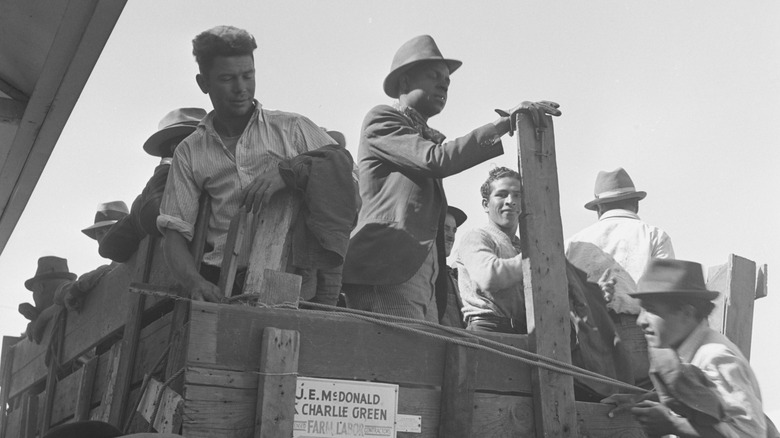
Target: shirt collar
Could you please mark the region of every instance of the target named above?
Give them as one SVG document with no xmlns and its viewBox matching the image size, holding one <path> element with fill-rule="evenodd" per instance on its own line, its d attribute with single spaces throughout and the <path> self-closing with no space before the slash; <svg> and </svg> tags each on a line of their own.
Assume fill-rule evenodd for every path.
<svg viewBox="0 0 780 438">
<path fill-rule="evenodd" d="M 603 213 L 599 220 L 602 220 L 612 218 L 627 218 L 639 220 L 639 215 L 629 210 L 621 209 L 614 209 Z"/>
<path fill-rule="evenodd" d="M 264 113 L 261 102 L 260 104 L 255 98 L 254 101 L 254 110 L 253 114 L 248 123 L 247 127 L 252 124 L 256 119 L 258 123 L 265 123 L 264 117 Z M 198 128 L 202 127 L 207 130 L 211 130 L 214 134 L 214 135 L 218 136 L 214 128 L 213 120 L 215 116 L 215 112 L 213 109 L 198 123 Z"/>
<path fill-rule="evenodd" d="M 486 229 L 492 234 L 508 239 L 510 243 L 514 246 L 518 246 L 519 248 L 520 242 L 520 238 L 516 235 L 512 235 L 511 237 L 508 235 L 492 221 L 488 220 L 487 222 Z"/>
<path fill-rule="evenodd" d="M 706 318 L 701 321 L 681 344 L 677 349 L 677 353 L 682 363 L 690 363 L 694 355 L 704 340 L 705 337 L 709 328 Z"/>
<path fill-rule="evenodd" d="M 405 116 L 411 121 L 412 125 L 420 134 L 424 138 L 430 141 L 432 141 L 438 144 L 443 143 L 446 138 L 446 136 L 440 132 L 432 128 L 427 124 L 427 120 L 415 109 L 400 102 L 401 101 L 395 101 L 394 108 Z"/>
</svg>

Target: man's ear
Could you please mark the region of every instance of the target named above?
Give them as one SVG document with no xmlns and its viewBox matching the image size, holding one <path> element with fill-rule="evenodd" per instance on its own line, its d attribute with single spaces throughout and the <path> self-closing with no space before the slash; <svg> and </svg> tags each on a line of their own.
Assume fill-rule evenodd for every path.
<svg viewBox="0 0 780 438">
<path fill-rule="evenodd" d="M 196 81 L 199 87 L 204 94 L 208 94 L 208 83 L 206 78 L 202 73 L 201 75 L 200 73 L 196 75 Z"/>
<path fill-rule="evenodd" d="M 484 211 L 487 212 L 488 212 L 488 199 L 483 198 L 482 201 L 482 206 Z"/>
</svg>

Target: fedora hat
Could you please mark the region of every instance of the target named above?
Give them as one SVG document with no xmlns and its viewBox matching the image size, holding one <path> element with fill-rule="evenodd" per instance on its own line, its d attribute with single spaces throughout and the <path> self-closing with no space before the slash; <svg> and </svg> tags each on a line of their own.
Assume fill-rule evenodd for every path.
<svg viewBox="0 0 780 438">
<path fill-rule="evenodd" d="M 24 285 L 28 290 L 32 291 L 32 287 L 36 282 L 49 279 L 61 279 L 74 280 L 77 278 L 76 274 L 70 272 L 68 268 L 66 259 L 54 256 L 43 256 L 38 259 L 38 265 L 35 276 L 25 281 Z"/>
<path fill-rule="evenodd" d="M 183 138 L 195 131 L 199 123 L 207 114 L 206 110 L 199 108 L 178 108 L 165 115 L 158 124 L 158 131 L 151 135 L 148 140 L 144 143 L 143 148 L 149 155 L 161 157 L 166 153 L 160 147 L 176 138 Z"/>
<path fill-rule="evenodd" d="M 122 201 L 111 201 L 113 202 L 102 203 L 97 206 L 97 210 L 94 221 L 94 224 L 82 230 L 84 234 L 93 239 L 96 239 L 96 230 L 100 228 L 110 226 L 129 214 L 128 206 Z"/>
<path fill-rule="evenodd" d="M 591 210 L 597 210 L 597 205 L 610 202 L 614 202 L 626 199 L 636 198 L 641 200 L 647 196 L 646 192 L 636 190 L 632 180 L 626 171 L 622 168 L 618 168 L 612 171 L 600 171 L 597 176 L 594 191 L 595 199 L 585 204 L 585 208 Z"/>
<path fill-rule="evenodd" d="M 443 57 L 434 40 L 430 35 L 422 35 L 411 39 L 405 43 L 399 48 L 394 57 L 391 65 L 390 72 L 386 77 L 384 81 L 383 88 L 386 94 L 392 98 L 399 98 L 398 82 L 398 78 L 413 66 L 424 61 L 443 61 L 449 69 L 450 74 L 454 72 L 462 65 L 462 61 L 451 59 L 447 59 Z"/>
<path fill-rule="evenodd" d="M 456 207 L 452 206 L 447 206 L 447 213 L 452 215 L 454 217 L 457 227 L 460 227 L 467 219 L 467 215 L 463 211 Z"/>
<path fill-rule="evenodd" d="M 677 296 L 712 300 L 718 297 L 719 292 L 707 290 L 704 280 L 702 267 L 699 263 L 681 260 L 661 259 L 654 258 L 650 261 L 643 275 L 638 282 L 636 291 L 629 293 L 632 297 L 640 298 L 651 296 Z"/>
</svg>

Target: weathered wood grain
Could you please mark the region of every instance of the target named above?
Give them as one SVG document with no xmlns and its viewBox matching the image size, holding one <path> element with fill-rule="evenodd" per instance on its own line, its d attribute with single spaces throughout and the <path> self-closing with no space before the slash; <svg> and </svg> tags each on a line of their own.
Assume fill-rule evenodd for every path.
<svg viewBox="0 0 780 438">
<path fill-rule="evenodd" d="M 255 429 L 254 438 L 270 438 L 291 436 L 293 432 L 295 405 L 295 393 L 299 360 L 300 334 L 293 330 L 282 330 L 268 326 L 263 332 L 259 368 L 256 416 L 254 423 Z"/>
<path fill-rule="evenodd" d="M 74 416 L 76 421 L 84 421 L 88 420 L 91 407 L 92 394 L 94 386 L 97 367 L 99 361 L 99 357 L 93 357 L 88 360 L 78 372 L 73 374 L 78 374 L 77 398 L 76 399 Z"/>
<path fill-rule="evenodd" d="M 443 438 L 468 438 L 471 432 L 474 397 L 474 385 L 476 374 L 475 350 L 457 345 L 451 344 L 446 347 L 446 355 L 444 365 L 444 374 L 441 399 L 442 403 L 438 437 Z"/>
<path fill-rule="evenodd" d="M 739 347 L 746 358 L 750 359 L 754 305 L 755 299 L 756 265 L 753 261 L 731 254 L 727 263 L 723 265 L 715 266 L 710 268 L 707 283 L 707 289 L 722 292 L 716 302 L 716 306 L 709 318 L 710 324 L 712 328 L 724 334 Z"/>
<path fill-rule="evenodd" d="M 257 308 L 246 306 L 228 306 L 197 302 L 192 304 L 188 365 L 239 370 L 255 370 L 260 354 L 259 341 L 263 328 L 268 327 L 300 331 L 301 337 L 300 374 L 315 377 L 371 380 L 404 384 L 442 386 L 445 342 L 404 332 L 339 315 L 311 311 Z M 475 356 L 478 371 L 474 389 L 530 393 L 530 368 L 518 362 L 478 350 Z M 521 348 L 526 346 L 526 337 L 517 335 L 485 336 Z"/>
<path fill-rule="evenodd" d="M 633 420 L 631 414 L 627 412 L 616 416 L 612 418 L 608 417 L 608 413 L 613 409 L 613 406 L 599 403 L 576 402 L 577 412 L 578 436 L 583 437 L 616 438 L 646 438 L 647 436 L 641 426 Z"/>
<path fill-rule="evenodd" d="M 538 354 L 571 364 L 568 293 L 560 209 L 555 144 L 552 118 L 545 115 L 548 127 L 542 131 L 535 129 L 531 117 L 520 112 L 517 116 L 518 166 L 521 177 L 522 213 L 519 226 L 523 257 L 523 277 L 530 349 Z M 534 392 L 534 410 L 536 417 L 536 436 L 572 437 L 576 435 L 576 418 L 572 377 L 536 368 L 532 374 Z"/>
</svg>

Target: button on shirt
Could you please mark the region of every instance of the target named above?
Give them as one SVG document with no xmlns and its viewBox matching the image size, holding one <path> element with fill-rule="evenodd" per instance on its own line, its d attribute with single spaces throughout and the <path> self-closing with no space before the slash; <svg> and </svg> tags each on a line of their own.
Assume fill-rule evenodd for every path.
<svg viewBox="0 0 780 438">
<path fill-rule="evenodd" d="M 483 227 L 470 230 L 464 236 L 460 243 L 457 257 L 458 283 L 463 304 L 463 315 L 467 320 L 470 316 L 491 315 L 508 318 L 520 318 L 525 316 L 524 294 L 522 280 L 522 260 L 519 237 L 515 236 L 510 237 L 493 223 L 489 222 Z"/>
<path fill-rule="evenodd" d="M 240 207 L 241 193 L 259 174 L 268 169 L 275 171 L 281 161 L 335 142 L 320 128 L 308 119 L 298 114 L 263 109 L 255 100 L 255 111 L 236 144 L 235 155 L 230 153 L 213 127 L 214 112 L 209 113 L 199 124 L 196 131 L 180 143 L 176 149 L 157 221 L 158 228 L 162 230 L 166 228 L 178 231 L 188 240 L 192 240 L 201 192 L 206 191 L 211 199 L 211 214 L 205 239 L 214 249 L 204 255 L 203 261 L 209 265 L 220 266 L 230 222 Z M 245 267 L 248 255 L 238 262 Z"/>
<path fill-rule="evenodd" d="M 651 258 L 674 259 L 674 252 L 671 240 L 668 234 L 659 228 L 642 222 L 637 214 L 628 210 L 616 209 L 605 212 L 597 222 L 574 235 L 566 243 L 566 257 L 576 266 L 581 266 L 577 259 L 590 257 L 588 243 L 594 244 L 609 255 L 630 274 L 636 283 L 644 272 Z"/>
</svg>

